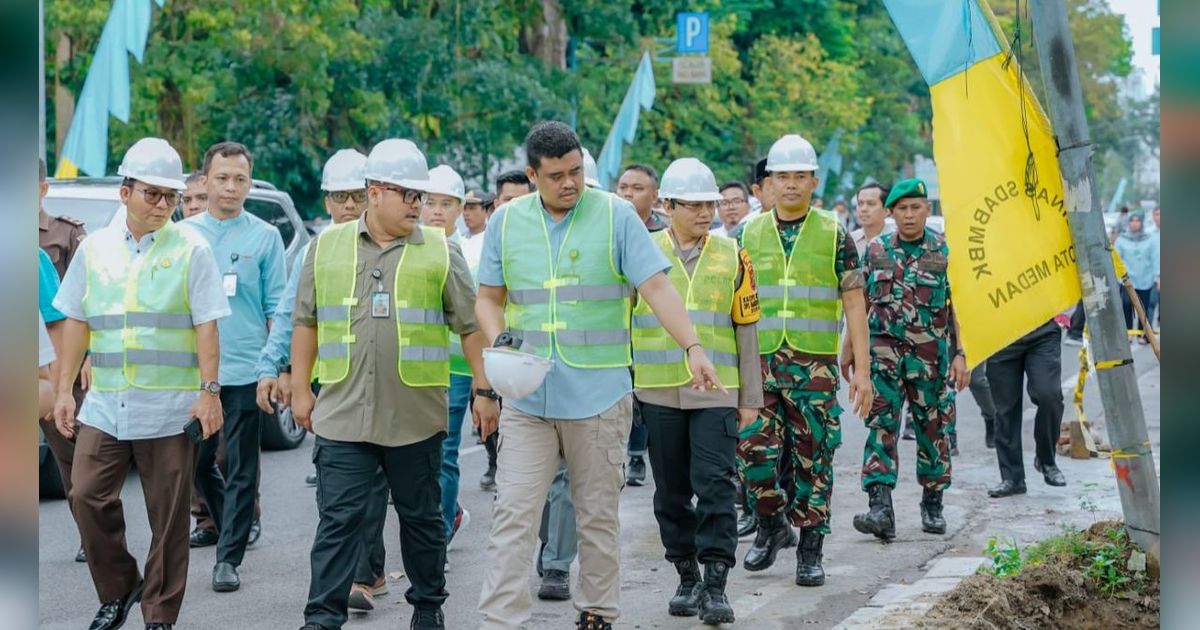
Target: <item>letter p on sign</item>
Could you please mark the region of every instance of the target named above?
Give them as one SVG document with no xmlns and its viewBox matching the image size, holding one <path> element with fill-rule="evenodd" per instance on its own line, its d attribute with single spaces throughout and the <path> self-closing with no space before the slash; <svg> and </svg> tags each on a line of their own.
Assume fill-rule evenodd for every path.
<svg viewBox="0 0 1200 630">
<path fill-rule="evenodd" d="M 709 49 L 709 17 L 707 13 L 692 13 L 685 12 L 677 14 L 677 53 L 706 53 Z"/>
</svg>

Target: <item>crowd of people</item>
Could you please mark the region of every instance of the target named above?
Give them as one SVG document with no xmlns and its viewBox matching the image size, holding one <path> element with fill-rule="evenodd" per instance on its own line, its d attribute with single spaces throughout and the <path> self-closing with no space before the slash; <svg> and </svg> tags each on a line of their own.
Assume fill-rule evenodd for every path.
<svg viewBox="0 0 1200 630">
<path fill-rule="evenodd" d="M 651 477 L 663 554 L 680 578 L 664 612 L 716 625 L 736 620 L 726 589 L 740 539 L 754 538 L 740 566 L 762 572 L 787 548 L 796 547 L 795 585 L 824 585 L 823 542 L 832 532 L 833 457 L 842 444 L 840 382 L 847 381 L 852 412 L 868 427 L 860 479 L 866 510 L 848 519 L 855 530 L 885 541 L 895 538 L 899 439 L 915 439 L 921 530 L 945 534 L 943 503 L 957 449 L 954 396 L 969 385 L 981 407 L 1002 475 L 992 498 L 1026 492 L 1020 442 L 1023 380 L 1037 408 L 1035 469 L 1053 487 L 1066 484 L 1053 460 L 1063 411 L 1059 325 L 1050 322 L 968 371 L 947 273 L 949 250 L 944 236 L 926 225 L 932 209 L 924 181 L 870 182 L 856 192 L 853 218 L 843 200 L 827 211 L 813 201 L 819 181 L 816 151 L 801 135 L 783 135 L 752 168 L 749 182 L 717 182 L 710 168 L 695 157 L 677 158 L 662 172 L 641 163 L 623 169 L 609 194 L 600 188 L 593 161 L 569 126 L 549 121 L 531 129 L 524 144 L 527 168 L 499 175 L 493 193 L 469 189 L 451 165 L 435 165 L 408 139 L 383 139 L 367 155 L 345 148 L 329 157 L 320 182 L 330 223 L 287 267 L 280 232 L 244 209 L 255 163 L 251 150 L 235 141 L 210 146 L 198 171 L 186 175 L 179 154 L 164 140 L 146 137 L 129 148 L 118 171 L 124 218 L 86 237 L 81 222 L 40 212 L 41 312 L 52 346 L 41 353 L 42 427 L 59 466 L 99 602 L 92 630 L 118 629 L 139 601 L 148 630 L 174 626 L 186 591 L 190 548 L 216 546 L 210 588 L 220 593 L 240 590 L 239 567 L 262 531 L 257 495 L 262 422 L 284 407 L 312 434 L 318 514 L 303 630 L 336 629 L 386 591 L 384 526 L 390 501 L 397 516 L 412 628 L 445 627 L 447 550 L 472 517 L 460 504 L 458 455 L 468 416 L 489 457 L 480 487 L 495 492 L 482 593 L 456 594 L 456 606 L 477 605 L 482 629 L 519 628 L 531 622 L 530 572 L 536 564 L 541 599 L 574 601 L 581 630 L 608 629 L 620 614 L 619 494 Z M 483 364 L 488 347 L 553 360 L 543 382 L 529 395 L 501 400 Z M 141 566 L 126 548 L 120 491 L 132 463 L 141 477 L 153 542 Z M 1118 243 L 1139 292 L 1157 288 L 1157 246 L 1135 213 Z M 570 565 L 582 568 L 572 589 Z"/>
</svg>

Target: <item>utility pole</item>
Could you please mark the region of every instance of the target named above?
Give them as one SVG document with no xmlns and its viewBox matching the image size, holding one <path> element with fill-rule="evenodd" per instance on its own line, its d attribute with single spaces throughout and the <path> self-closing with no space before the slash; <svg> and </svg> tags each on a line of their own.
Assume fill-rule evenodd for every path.
<svg viewBox="0 0 1200 630">
<path fill-rule="evenodd" d="M 45 29 L 44 0 L 39 0 L 38 5 L 38 83 L 39 87 L 38 118 L 38 154 L 42 159 L 46 158 L 45 144 L 46 130 L 45 105 L 46 101 L 45 78 L 45 52 L 44 33 Z"/>
<path fill-rule="evenodd" d="M 1089 137 L 1072 37 L 1069 31 L 1066 6 L 1062 0 L 1033 0 L 1030 7 L 1034 36 L 1045 85 L 1051 121 L 1059 150 L 1059 163 L 1063 180 L 1069 226 L 1077 259 L 1090 337 L 1090 346 L 1096 366 L 1116 479 L 1128 534 L 1144 551 L 1157 555 L 1160 535 L 1160 506 L 1159 485 L 1124 320 L 1119 308 L 1121 284 L 1116 277 L 1101 213 L 1101 203 L 1092 169 L 1093 147 Z"/>
</svg>

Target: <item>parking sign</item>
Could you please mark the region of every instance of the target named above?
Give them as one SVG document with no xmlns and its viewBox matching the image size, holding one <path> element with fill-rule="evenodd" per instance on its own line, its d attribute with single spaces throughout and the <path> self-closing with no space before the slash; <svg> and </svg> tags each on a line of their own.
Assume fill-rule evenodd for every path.
<svg viewBox="0 0 1200 630">
<path fill-rule="evenodd" d="M 677 53 L 706 53 L 709 49 L 709 17 L 707 13 L 700 13 L 682 12 L 677 14 Z"/>
</svg>

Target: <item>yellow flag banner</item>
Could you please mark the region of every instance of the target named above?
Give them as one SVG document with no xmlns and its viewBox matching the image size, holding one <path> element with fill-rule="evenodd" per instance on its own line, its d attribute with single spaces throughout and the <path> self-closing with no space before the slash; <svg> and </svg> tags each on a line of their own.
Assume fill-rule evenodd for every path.
<svg viewBox="0 0 1200 630">
<path fill-rule="evenodd" d="M 967 363 L 972 367 L 1080 300 L 1081 292 L 1074 251 L 1068 228 L 1062 182 L 1051 127 L 1002 38 L 984 1 L 932 2 L 925 0 L 884 0 L 887 7 L 929 85 L 933 111 L 934 158 L 936 162 L 950 255 L 949 275 Z"/>
</svg>

